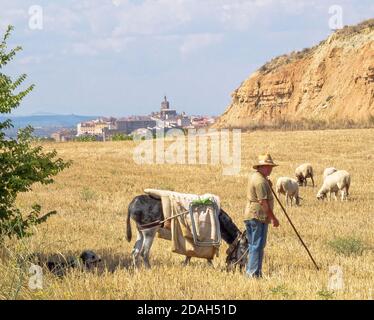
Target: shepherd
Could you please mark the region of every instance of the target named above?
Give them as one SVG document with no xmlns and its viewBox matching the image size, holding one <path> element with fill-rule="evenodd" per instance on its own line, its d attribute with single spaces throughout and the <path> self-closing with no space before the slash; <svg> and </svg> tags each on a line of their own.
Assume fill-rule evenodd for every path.
<svg viewBox="0 0 374 320">
<path fill-rule="evenodd" d="M 262 266 L 264 253 L 264 249 L 266 244 L 268 228 L 268 224 L 272 223 L 274 228 L 279 226 L 279 222 L 273 212 L 274 202 L 271 186 L 271 182 L 268 177 L 271 175 L 272 169 L 278 165 L 274 163 L 269 153 L 258 157 L 258 162 L 252 166 L 254 171 L 250 173 L 248 183 L 247 198 L 247 202 L 245 210 L 245 224 L 249 246 L 248 249 L 249 254 L 246 269 L 247 276 L 251 278 L 258 278 L 262 277 Z"/>
</svg>

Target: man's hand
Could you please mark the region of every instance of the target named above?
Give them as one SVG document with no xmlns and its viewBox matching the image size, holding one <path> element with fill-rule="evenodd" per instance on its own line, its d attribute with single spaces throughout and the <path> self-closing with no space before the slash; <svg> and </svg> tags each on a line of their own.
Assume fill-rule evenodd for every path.
<svg viewBox="0 0 374 320">
<path fill-rule="evenodd" d="M 269 203 L 267 199 L 264 199 L 259 201 L 263 208 L 263 209 L 267 215 L 269 220 L 271 221 L 274 227 L 278 227 L 279 226 L 279 222 L 277 218 L 275 216 L 270 207 Z"/>
<path fill-rule="evenodd" d="M 279 227 L 280 224 L 279 223 L 278 219 L 275 217 L 273 217 L 272 221 L 273 227 Z"/>
</svg>

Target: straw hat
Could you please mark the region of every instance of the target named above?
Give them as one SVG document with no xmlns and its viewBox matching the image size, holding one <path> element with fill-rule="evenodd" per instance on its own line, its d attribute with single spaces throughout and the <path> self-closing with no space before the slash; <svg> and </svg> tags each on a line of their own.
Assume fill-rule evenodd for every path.
<svg viewBox="0 0 374 320">
<path fill-rule="evenodd" d="M 259 155 L 258 159 L 258 163 L 254 164 L 253 167 L 255 169 L 256 169 L 261 166 L 270 166 L 274 167 L 278 166 L 278 165 L 274 163 L 272 158 L 270 154 L 266 154 L 262 155 Z"/>
</svg>

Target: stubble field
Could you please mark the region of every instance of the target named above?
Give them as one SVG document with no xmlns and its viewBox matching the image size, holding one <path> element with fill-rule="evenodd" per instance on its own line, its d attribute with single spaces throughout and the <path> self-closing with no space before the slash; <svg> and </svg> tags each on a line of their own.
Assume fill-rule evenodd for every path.
<svg viewBox="0 0 374 320">
<path fill-rule="evenodd" d="M 45 149 L 56 149 L 62 158 L 74 160 L 72 166 L 57 176 L 55 184 L 35 187 L 32 192 L 20 196 L 17 203 L 26 210 L 34 202 L 40 203 L 44 210 L 57 210 L 58 214 L 39 227 L 30 239 L 6 244 L 12 251 L 3 251 L 0 263 L 0 298 L 35 299 L 373 299 L 374 290 L 374 129 L 285 132 L 255 132 L 242 134 L 242 162 L 240 174 L 236 176 L 223 176 L 221 165 L 136 165 L 133 160 L 134 142 L 93 142 L 45 143 Z M 214 193 L 221 197 L 222 207 L 228 212 L 240 229 L 244 229 L 243 214 L 246 198 L 247 175 L 257 154 L 267 152 L 281 165 L 273 171 L 271 178 L 274 184 L 278 176 L 291 176 L 299 163 L 312 162 L 315 171 L 317 187 L 301 188 L 302 206 L 289 208 L 289 214 L 321 268 L 317 273 L 279 207 L 274 208 L 282 226 L 277 229 L 270 227 L 264 262 L 264 278 L 260 280 L 248 279 L 241 273 L 226 273 L 225 268 L 225 252 L 227 245 L 223 243 L 213 268 L 207 266 L 206 261 L 194 258 L 188 267 L 180 266 L 185 257 L 170 252 L 171 242 L 156 238 L 151 251 L 152 270 L 142 269 L 136 272 L 131 268 L 131 252 L 135 239 L 129 244 L 125 239 L 125 219 L 129 202 L 146 188 L 168 189 L 189 193 Z M 46 256 L 57 253 L 78 255 L 83 249 L 92 249 L 102 257 L 104 265 L 93 273 L 74 270 L 61 279 L 45 271 L 42 290 L 29 290 L 27 268 L 18 266 L 14 254 L 36 252 Z M 349 202 L 318 202 L 315 196 L 321 184 L 323 168 L 332 166 L 351 172 L 352 181 Z M 337 265 L 342 269 L 343 288 L 333 291 L 329 286 L 329 269 Z M 133 233 L 136 225 L 132 222 Z"/>
</svg>

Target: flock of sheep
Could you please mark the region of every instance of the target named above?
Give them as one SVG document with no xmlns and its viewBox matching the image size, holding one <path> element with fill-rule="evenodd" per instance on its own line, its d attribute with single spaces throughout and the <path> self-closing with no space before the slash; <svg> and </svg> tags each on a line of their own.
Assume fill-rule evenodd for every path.
<svg viewBox="0 0 374 320">
<path fill-rule="evenodd" d="M 276 186 L 276 191 L 278 195 L 283 194 L 286 200 L 286 205 L 290 202 L 292 207 L 293 198 L 298 206 L 302 198 L 299 195 L 299 186 L 307 186 L 307 178 L 310 178 L 314 187 L 313 169 L 311 163 L 305 163 L 296 168 L 295 173 L 297 180 L 287 177 L 282 177 L 278 178 Z M 331 196 L 333 193 L 336 201 L 339 190 L 341 193 L 341 200 L 348 200 L 349 190 L 351 180 L 350 175 L 346 170 L 338 170 L 335 168 L 331 167 L 325 169 L 323 175 L 323 184 L 317 194 L 317 199 L 320 200 L 326 199 L 328 194 L 331 201 Z"/>
</svg>

